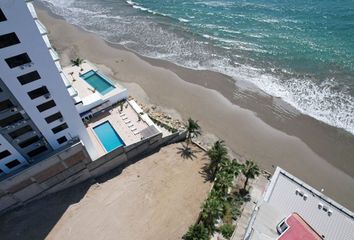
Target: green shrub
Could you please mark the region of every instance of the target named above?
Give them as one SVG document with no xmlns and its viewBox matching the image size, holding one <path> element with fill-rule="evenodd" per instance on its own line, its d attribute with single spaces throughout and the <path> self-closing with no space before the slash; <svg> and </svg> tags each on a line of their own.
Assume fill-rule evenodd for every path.
<svg viewBox="0 0 354 240">
<path fill-rule="evenodd" d="M 224 209 L 223 222 L 226 223 L 231 224 L 233 219 L 233 208 L 231 204 L 231 203 L 226 201 L 224 204 Z"/>
<path fill-rule="evenodd" d="M 219 230 L 223 236 L 224 238 L 229 239 L 230 239 L 234 231 L 235 227 L 231 224 L 223 224 L 219 229 Z"/>
<path fill-rule="evenodd" d="M 223 214 L 224 202 L 219 197 L 213 189 L 204 203 L 202 207 L 201 217 L 201 221 L 208 229 L 210 233 L 213 233 L 215 229 L 215 225 L 217 221 Z"/>
<path fill-rule="evenodd" d="M 197 224 L 190 226 L 188 232 L 181 238 L 184 240 L 209 240 L 209 233 L 206 227 L 205 228 L 203 224 Z"/>
</svg>

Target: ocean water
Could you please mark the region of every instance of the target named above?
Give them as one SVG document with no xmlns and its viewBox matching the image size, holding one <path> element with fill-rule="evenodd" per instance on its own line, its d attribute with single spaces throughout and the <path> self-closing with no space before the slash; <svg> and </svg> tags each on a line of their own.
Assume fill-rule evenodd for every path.
<svg viewBox="0 0 354 240">
<path fill-rule="evenodd" d="M 236 80 L 250 81 L 267 93 L 281 98 L 302 112 L 331 125 L 345 129 L 354 134 L 354 0 L 222 0 L 144 0 L 40 0 L 55 13 L 62 16 L 69 22 L 96 33 L 110 42 L 119 43 L 145 56 L 164 59 L 189 68 L 214 70 L 229 75 Z"/>
</svg>

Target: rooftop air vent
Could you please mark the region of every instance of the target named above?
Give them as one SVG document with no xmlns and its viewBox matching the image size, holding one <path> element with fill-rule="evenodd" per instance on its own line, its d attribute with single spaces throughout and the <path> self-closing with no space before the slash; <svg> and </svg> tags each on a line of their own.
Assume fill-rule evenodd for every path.
<svg viewBox="0 0 354 240">
<path fill-rule="evenodd" d="M 327 216 L 331 216 L 333 213 L 333 211 L 332 210 L 328 210 L 327 214 L 329 215 Z"/>
</svg>

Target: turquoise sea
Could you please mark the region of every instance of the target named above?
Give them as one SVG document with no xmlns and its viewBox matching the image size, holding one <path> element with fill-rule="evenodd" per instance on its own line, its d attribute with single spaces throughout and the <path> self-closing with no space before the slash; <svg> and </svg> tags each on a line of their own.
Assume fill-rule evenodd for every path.
<svg viewBox="0 0 354 240">
<path fill-rule="evenodd" d="M 218 0 L 136 0 L 132 1 L 116 0 L 40 0 L 55 13 L 64 17 L 67 21 L 99 35 L 109 41 L 121 44 L 143 55 L 151 57 L 165 59 L 183 66 L 196 69 L 208 69 L 224 73 L 238 80 L 250 81 L 267 93 L 281 98 L 304 113 L 330 124 L 354 133 L 354 0 L 348 0 Z"/>
</svg>

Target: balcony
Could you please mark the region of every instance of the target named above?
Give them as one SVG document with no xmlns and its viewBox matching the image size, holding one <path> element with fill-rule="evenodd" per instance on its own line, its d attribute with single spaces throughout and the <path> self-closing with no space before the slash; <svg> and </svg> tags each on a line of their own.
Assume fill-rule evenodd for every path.
<svg viewBox="0 0 354 240">
<path fill-rule="evenodd" d="M 36 136 L 33 136 L 33 137 L 22 141 L 18 143 L 17 143 L 23 150 L 27 152 L 35 149 L 39 147 L 44 146 L 46 145 L 44 141 L 40 137 Z"/>
<path fill-rule="evenodd" d="M 35 22 L 37 26 L 37 27 L 39 30 L 41 34 L 42 35 L 43 35 L 47 34 L 47 30 L 43 24 L 38 20 L 35 20 Z"/>
<path fill-rule="evenodd" d="M 19 136 L 15 139 L 12 141 L 18 144 L 19 143 L 26 140 L 31 138 L 35 136 L 37 136 L 37 132 L 35 131 L 31 131 L 27 132 Z"/>
<path fill-rule="evenodd" d="M 49 50 L 49 51 L 52 58 L 54 62 L 61 60 L 60 59 L 57 53 L 52 49 Z"/>
<path fill-rule="evenodd" d="M 60 73 L 62 72 L 62 68 L 59 61 L 55 62 L 55 64 L 57 68 Z"/>
<path fill-rule="evenodd" d="M 69 94 L 71 97 L 75 97 L 79 95 L 78 94 L 76 90 L 72 87 L 70 87 L 66 90 L 68 90 Z"/>
<path fill-rule="evenodd" d="M 42 37 L 48 49 L 51 49 L 52 47 L 48 37 L 46 36 L 48 35 L 43 35 Z"/>
<path fill-rule="evenodd" d="M 70 88 L 71 86 L 71 84 L 69 80 L 68 80 L 63 72 L 60 73 L 60 74 L 64 83 L 67 88 Z"/>
<path fill-rule="evenodd" d="M 0 111 L 0 118 L 3 119 L 8 117 L 18 112 L 18 109 L 14 106 L 7 108 Z"/>
<path fill-rule="evenodd" d="M 27 124 L 27 120 L 25 119 L 18 121 L 6 126 L 2 127 L 1 130 L 9 131 L 10 130 L 14 130 L 23 126 L 26 124 Z"/>
<path fill-rule="evenodd" d="M 35 10 L 33 5 L 31 1 L 25 1 L 27 2 L 27 6 L 33 18 L 36 19 L 38 18 Z"/>
</svg>

